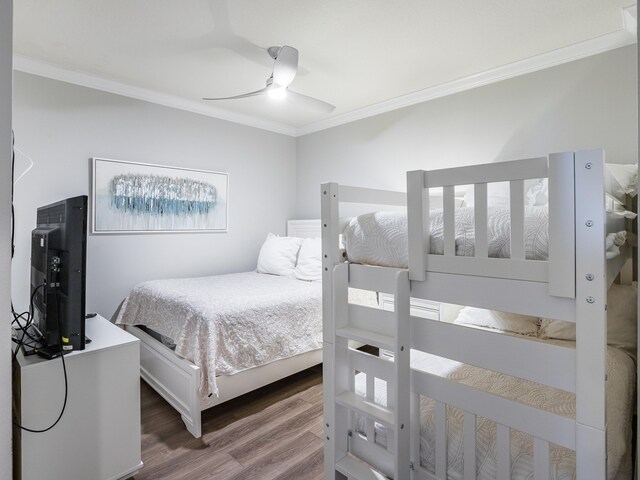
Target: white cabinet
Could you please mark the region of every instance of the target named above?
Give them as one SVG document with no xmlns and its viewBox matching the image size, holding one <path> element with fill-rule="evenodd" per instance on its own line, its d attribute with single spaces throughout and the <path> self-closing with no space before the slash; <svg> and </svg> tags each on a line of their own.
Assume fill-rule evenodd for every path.
<svg viewBox="0 0 640 480">
<path fill-rule="evenodd" d="M 419 317 L 437 321 L 440 320 L 441 312 L 441 304 L 433 301 L 410 297 L 410 316 Z M 386 293 L 379 293 L 379 305 L 383 310 L 394 311 L 394 296 Z M 381 349 L 379 354 L 384 357 L 393 358 L 393 352 Z"/>
<path fill-rule="evenodd" d="M 71 480 L 112 480 L 128 478 L 142 468 L 141 449 L 139 355 L 139 340 L 101 317 L 86 319 L 86 336 L 92 340 L 85 350 L 73 352 L 65 356 L 68 382 L 68 398 L 64 415 L 55 427 L 44 433 L 35 433 L 14 429 L 14 477 L 26 480 L 58 479 Z M 45 360 L 35 356 L 24 357 L 20 351 L 14 364 L 14 401 L 17 419 L 23 426 L 33 429 L 45 428 L 54 422 L 62 408 L 64 397 L 64 376 L 60 358 Z"/>
</svg>

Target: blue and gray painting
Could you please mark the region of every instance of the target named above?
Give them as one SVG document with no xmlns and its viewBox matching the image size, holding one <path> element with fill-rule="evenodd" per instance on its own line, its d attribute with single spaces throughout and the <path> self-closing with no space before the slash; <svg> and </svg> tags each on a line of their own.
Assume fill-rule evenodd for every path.
<svg viewBox="0 0 640 480">
<path fill-rule="evenodd" d="M 140 214 L 155 216 L 178 216 L 207 215 L 216 202 L 217 191 L 214 186 L 206 182 L 182 178 L 173 178 L 164 176 L 133 174 L 114 175 L 109 184 L 110 207 L 133 215 Z"/>
</svg>

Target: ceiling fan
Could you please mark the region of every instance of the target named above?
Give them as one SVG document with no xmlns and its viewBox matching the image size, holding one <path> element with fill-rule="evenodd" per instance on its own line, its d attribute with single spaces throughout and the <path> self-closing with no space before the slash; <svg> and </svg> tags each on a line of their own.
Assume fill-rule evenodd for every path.
<svg viewBox="0 0 640 480">
<path fill-rule="evenodd" d="M 335 106 L 321 100 L 298 93 L 289 89 L 289 85 L 293 82 L 298 70 L 298 50 L 292 47 L 286 45 L 281 47 L 270 47 L 268 50 L 269 55 L 274 59 L 273 71 L 271 76 L 266 81 L 266 86 L 259 90 L 234 96 L 217 98 L 203 98 L 203 100 L 226 100 L 246 98 L 254 96 L 266 94 L 273 98 L 279 99 L 286 98 L 303 107 L 323 113 L 331 113 L 335 108 Z"/>
</svg>

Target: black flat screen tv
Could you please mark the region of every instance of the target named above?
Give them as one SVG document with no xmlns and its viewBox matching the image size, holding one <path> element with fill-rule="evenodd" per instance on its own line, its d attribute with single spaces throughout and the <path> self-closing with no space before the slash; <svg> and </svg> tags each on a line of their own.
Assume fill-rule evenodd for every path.
<svg viewBox="0 0 640 480">
<path fill-rule="evenodd" d="M 49 347 L 63 352 L 85 349 L 85 332 L 86 262 L 87 236 L 87 196 L 79 196 L 37 208 L 37 225 L 31 236 L 31 293 L 34 323 L 43 336 L 44 343 Z"/>
</svg>

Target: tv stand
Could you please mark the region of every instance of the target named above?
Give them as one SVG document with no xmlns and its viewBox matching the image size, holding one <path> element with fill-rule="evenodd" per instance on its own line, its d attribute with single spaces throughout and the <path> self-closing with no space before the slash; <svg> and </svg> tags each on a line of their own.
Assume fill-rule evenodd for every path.
<svg viewBox="0 0 640 480">
<path fill-rule="evenodd" d="M 64 355 L 68 381 L 68 400 L 64 415 L 55 427 L 44 433 L 33 433 L 14 429 L 14 465 L 15 477 L 25 480 L 64 479 L 112 480 L 129 478 L 142 468 L 140 424 L 139 340 L 100 316 L 86 320 L 86 332 L 94 340 L 83 350 L 74 351 Z M 59 415 L 64 400 L 64 377 L 60 358 L 47 360 L 34 355 L 25 357 L 20 350 L 14 363 L 14 403 L 16 420 L 28 428 L 39 429 L 48 427 Z"/>
</svg>

